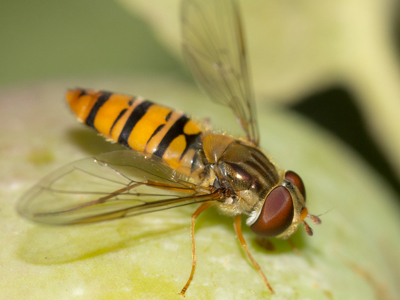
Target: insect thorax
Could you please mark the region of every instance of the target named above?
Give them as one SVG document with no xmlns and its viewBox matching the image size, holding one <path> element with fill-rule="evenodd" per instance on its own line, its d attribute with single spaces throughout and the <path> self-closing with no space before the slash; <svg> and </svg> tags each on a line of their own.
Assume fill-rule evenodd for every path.
<svg viewBox="0 0 400 300">
<path fill-rule="evenodd" d="M 209 163 L 211 168 L 215 174 L 216 178 L 215 184 L 230 191 L 231 196 L 219 205 L 220 210 L 229 215 L 234 215 L 243 213 L 250 214 L 255 208 L 259 206 L 271 189 L 278 184 L 280 178 L 277 170 L 275 166 L 260 150 L 253 146 L 239 140 L 236 140 L 231 137 L 223 135 L 212 134 L 205 137 L 203 141 L 203 148 L 205 156 Z"/>
</svg>

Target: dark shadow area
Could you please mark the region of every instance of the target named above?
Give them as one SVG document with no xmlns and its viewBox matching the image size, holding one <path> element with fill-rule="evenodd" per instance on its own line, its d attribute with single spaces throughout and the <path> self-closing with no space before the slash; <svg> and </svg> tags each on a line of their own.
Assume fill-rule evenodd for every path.
<svg viewBox="0 0 400 300">
<path fill-rule="evenodd" d="M 265 238 L 258 236 L 256 236 L 250 240 L 251 243 L 254 248 L 260 251 L 264 251 L 267 255 L 277 255 L 293 252 L 301 255 L 303 247 L 307 247 L 307 239 L 310 238 L 305 232 L 304 229 L 300 229 L 300 225 L 299 228 L 293 235 L 291 235 L 289 239 L 273 238 Z M 248 230 L 243 229 L 244 232 Z"/>
<path fill-rule="evenodd" d="M 390 164 L 366 128 L 365 123 L 361 114 L 355 104 L 354 98 L 345 88 L 337 86 L 309 96 L 303 99 L 289 108 L 303 115 L 312 120 L 324 128 L 329 130 L 359 153 L 392 187 L 400 197 L 400 184 Z"/>
<path fill-rule="evenodd" d="M 68 131 L 67 136 L 71 143 L 77 145 L 89 155 L 97 155 L 103 153 L 120 150 L 124 150 L 128 149 L 117 143 L 113 143 L 108 141 L 103 137 L 98 134 L 95 130 L 87 126 L 80 129 L 72 129 Z"/>
</svg>

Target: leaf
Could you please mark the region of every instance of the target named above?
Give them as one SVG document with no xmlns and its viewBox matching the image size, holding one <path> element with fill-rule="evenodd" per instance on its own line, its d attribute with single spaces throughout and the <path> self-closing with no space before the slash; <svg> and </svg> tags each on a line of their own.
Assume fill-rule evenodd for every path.
<svg viewBox="0 0 400 300">
<path fill-rule="evenodd" d="M 186 281 L 191 268 L 190 217 L 193 209 L 189 207 L 176 209 L 118 221 L 87 226 L 57 227 L 43 227 L 24 220 L 14 210 L 17 198 L 44 175 L 70 161 L 118 148 L 75 121 L 73 116 L 67 111 L 62 99 L 66 88 L 79 82 L 50 82 L 31 87 L 20 87 L 0 92 L 0 127 L 4 129 L 1 152 L 0 222 L 2 247 L 0 261 L 3 276 L 0 282 L 0 290 L 6 299 L 58 299 L 75 297 L 85 299 L 181 299 L 178 293 Z M 277 250 L 269 252 L 257 244 L 253 233 L 245 228 L 244 233 L 252 253 L 265 272 L 276 292 L 272 297 L 247 259 L 235 237 L 231 219 L 210 211 L 201 216 L 197 225 L 196 235 L 198 264 L 193 282 L 184 299 L 395 299 L 399 293 L 398 287 L 400 266 L 399 209 L 394 203 L 394 195 L 387 185 L 352 152 L 331 136 L 293 114 L 274 111 L 264 106 L 259 109 L 261 136 L 261 146 L 281 167 L 294 170 L 302 176 L 306 185 L 310 212 L 316 214 L 327 213 L 321 216 L 323 223 L 314 227 L 314 237 L 308 237 L 302 228 L 294 237 L 294 242 L 303 254 L 293 252 L 285 241 L 271 240 Z M 210 102 L 195 88 L 167 78 L 146 77 L 142 74 L 135 78 L 118 79 L 114 82 L 80 80 L 79 86 L 105 86 L 109 89 L 140 93 L 157 102 L 186 111 L 201 118 L 205 115 L 229 128 L 235 125 L 224 119 L 230 112 Z M 31 157 L 54 157 L 40 163 Z"/>
</svg>

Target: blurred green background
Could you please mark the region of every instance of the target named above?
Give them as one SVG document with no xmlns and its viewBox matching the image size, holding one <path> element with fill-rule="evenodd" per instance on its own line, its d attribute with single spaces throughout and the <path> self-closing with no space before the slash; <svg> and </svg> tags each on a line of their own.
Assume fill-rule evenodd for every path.
<svg viewBox="0 0 400 300">
<path fill-rule="evenodd" d="M 133 16 L 114 1 L 77 0 L 63 1 L 40 0 L 36 1 L 7 1 L 1 1 L 0 8 L 0 85 L 5 86 L 12 84 L 42 80 L 68 78 L 88 76 L 103 76 L 112 77 L 116 74 L 120 75 L 144 72 L 160 72 L 173 73 L 177 76 L 187 76 L 181 64 L 169 54 L 157 40 L 148 25 L 138 16 Z"/>
</svg>

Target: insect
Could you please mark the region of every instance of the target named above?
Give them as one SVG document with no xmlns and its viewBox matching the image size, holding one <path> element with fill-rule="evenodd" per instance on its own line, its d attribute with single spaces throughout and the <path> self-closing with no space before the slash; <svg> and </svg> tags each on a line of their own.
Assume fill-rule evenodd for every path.
<svg viewBox="0 0 400 300">
<path fill-rule="evenodd" d="M 234 228 L 244 250 L 271 292 L 273 290 L 261 269 L 250 253 L 241 231 L 241 215 L 248 216 L 246 223 L 260 237 L 288 237 L 295 232 L 300 223 L 304 224 L 307 233 L 312 236 L 312 231 L 305 221 L 306 216 L 316 224 L 321 222 L 318 217 L 309 214 L 305 204 L 306 192 L 302 179 L 295 172 L 280 170 L 260 149 L 255 104 L 248 74 L 242 25 L 237 4 L 235 0 L 183 0 L 181 6 L 183 53 L 191 71 L 198 84 L 212 100 L 231 108 L 245 134 L 244 138 L 236 139 L 226 134 L 214 133 L 184 114 L 141 98 L 85 89 L 68 90 L 66 98 L 71 108 L 80 121 L 92 127 L 108 139 L 120 143 L 130 149 L 107 153 L 77 161 L 63 167 L 46 177 L 32 188 L 21 198 L 17 208 L 19 213 L 31 220 L 42 223 L 57 225 L 66 225 L 90 223 L 118 219 L 191 204 L 199 204 L 191 217 L 192 267 L 190 275 L 180 294 L 184 296 L 194 276 L 196 261 L 194 229 L 196 218 L 212 205 L 224 214 L 234 217 Z"/>
</svg>

